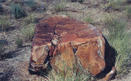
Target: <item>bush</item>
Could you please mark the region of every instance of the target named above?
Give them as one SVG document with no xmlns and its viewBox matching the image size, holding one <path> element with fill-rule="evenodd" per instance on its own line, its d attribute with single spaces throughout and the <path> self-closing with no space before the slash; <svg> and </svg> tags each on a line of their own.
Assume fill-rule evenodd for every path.
<svg viewBox="0 0 131 81">
<path fill-rule="evenodd" d="M 9 17 L 3 16 L 1 17 L 0 18 L 0 31 L 6 31 L 10 26 L 10 22 L 8 18 Z"/>
<path fill-rule="evenodd" d="M 114 9 L 121 10 L 122 8 L 122 4 L 126 1 L 124 0 L 107 0 L 108 2 L 105 6 L 106 9 Z"/>
<path fill-rule="evenodd" d="M 17 38 L 15 44 L 16 42 L 17 47 L 22 47 L 23 43 L 23 40 L 19 37 Z"/>
<path fill-rule="evenodd" d="M 16 19 L 17 19 L 27 16 L 26 12 L 24 10 L 20 5 L 21 4 L 12 4 L 11 7 L 11 11 Z"/>
<path fill-rule="evenodd" d="M 49 75 L 49 79 L 48 77 L 49 81 L 95 81 L 95 77 L 94 79 L 91 74 L 88 72 L 86 72 L 84 71 L 82 66 L 78 64 L 79 65 L 74 65 L 74 67 L 72 69 L 67 66 L 65 65 L 67 64 L 62 63 L 64 64 L 62 69 L 59 73 L 59 71 L 57 72 L 53 70 L 53 72 L 52 70 L 50 74 Z"/>
<path fill-rule="evenodd" d="M 4 51 L 4 45 L 2 44 L 0 44 L 0 57 L 1 55 Z"/>
<path fill-rule="evenodd" d="M 32 13 L 33 14 L 29 14 L 26 18 L 25 16 L 24 21 L 26 24 L 35 23 L 37 20 L 37 16 L 36 15 Z"/>
<path fill-rule="evenodd" d="M 93 19 L 89 16 L 85 18 L 84 17 L 84 21 L 88 23 L 93 24 Z"/>
<path fill-rule="evenodd" d="M 56 5 L 55 6 L 55 11 L 57 12 L 64 11 L 65 7 L 65 3 L 62 2 Z"/>
<path fill-rule="evenodd" d="M 4 55 L 5 49 L 6 44 L 7 46 L 7 41 L 3 40 L 0 40 L 0 60 L 1 60 L 3 53 Z"/>
<path fill-rule="evenodd" d="M 109 17 L 107 17 L 105 21 L 105 25 L 109 32 L 109 36 L 108 34 L 107 39 L 108 39 L 110 44 L 116 49 L 117 53 L 116 60 L 116 64 L 115 64 L 118 74 L 122 74 L 126 72 L 127 72 L 128 69 L 127 68 L 128 63 L 126 62 L 130 59 L 129 55 L 130 57 L 129 53 L 130 55 L 131 46 L 129 46 L 130 44 L 130 35 L 127 34 L 130 34 L 125 31 L 126 27 L 126 23 L 127 24 L 125 20 L 120 19 L 111 17 L 110 15 Z"/>
<path fill-rule="evenodd" d="M 127 16 L 130 20 L 131 16 L 131 6 L 127 7 Z"/>
<path fill-rule="evenodd" d="M 25 3 L 25 4 L 31 8 L 33 10 L 35 10 L 37 8 L 37 4 L 33 1 L 35 0 L 26 0 Z"/>
<path fill-rule="evenodd" d="M 35 25 L 34 24 L 30 24 L 26 26 L 21 30 L 21 31 L 23 38 L 24 41 L 31 41 L 34 35 L 34 31 Z"/>
</svg>

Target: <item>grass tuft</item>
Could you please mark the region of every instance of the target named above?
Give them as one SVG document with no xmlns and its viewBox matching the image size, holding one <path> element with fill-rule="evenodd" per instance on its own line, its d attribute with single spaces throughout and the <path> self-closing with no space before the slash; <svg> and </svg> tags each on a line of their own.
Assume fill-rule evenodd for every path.
<svg viewBox="0 0 131 81">
<path fill-rule="evenodd" d="M 49 75 L 48 79 L 50 80 L 48 81 L 93 81 L 96 79 L 93 77 L 92 76 L 89 72 L 84 72 L 83 68 L 78 64 L 79 65 L 74 65 L 74 67 L 72 68 L 67 67 L 69 66 L 64 65 L 62 69 L 64 69 L 62 71 L 58 72 L 57 72 L 53 70 L 51 72 Z"/>
<path fill-rule="evenodd" d="M 21 31 L 23 38 L 24 41 L 31 41 L 34 35 L 34 31 L 35 25 L 34 24 L 30 24 L 26 26 L 21 30 Z"/>
<path fill-rule="evenodd" d="M 18 37 L 15 42 L 17 46 L 18 47 L 22 47 L 23 43 L 23 40 L 22 39 Z"/>
<path fill-rule="evenodd" d="M 54 8 L 56 12 L 64 11 L 65 9 L 65 4 L 67 4 L 63 1 L 58 4 L 56 4 Z"/>
<path fill-rule="evenodd" d="M 125 0 L 107 0 L 108 2 L 105 6 L 106 8 L 115 9 L 121 10 L 122 8 L 122 4 L 125 3 Z"/>
<path fill-rule="evenodd" d="M 107 37 L 108 40 L 111 45 L 116 49 L 117 53 L 116 59 L 116 63 L 115 65 L 119 76 L 119 74 L 125 74 L 123 73 L 127 72 L 128 69 L 127 68 L 128 63 L 127 62 L 130 58 L 129 59 L 130 54 L 131 46 L 128 45 L 131 44 L 129 41 L 130 41 L 130 37 L 129 32 L 128 34 L 125 30 L 127 26 L 126 27 L 127 22 L 124 20 L 110 16 L 108 17 L 107 17 L 105 21 L 105 25 L 109 32 L 108 36 Z"/>
<path fill-rule="evenodd" d="M 8 18 L 9 17 L 3 16 L 1 16 L 0 19 L 0 31 L 6 31 L 10 26 L 10 22 Z"/>
<path fill-rule="evenodd" d="M 93 19 L 89 16 L 85 18 L 82 20 L 91 24 L 93 24 Z"/>
<path fill-rule="evenodd" d="M 15 18 L 17 19 L 27 16 L 26 12 L 24 10 L 20 4 L 12 4 L 11 7 L 11 11 Z"/>
<path fill-rule="evenodd" d="M 131 16 L 131 6 L 127 7 L 127 16 L 130 20 Z"/>
</svg>

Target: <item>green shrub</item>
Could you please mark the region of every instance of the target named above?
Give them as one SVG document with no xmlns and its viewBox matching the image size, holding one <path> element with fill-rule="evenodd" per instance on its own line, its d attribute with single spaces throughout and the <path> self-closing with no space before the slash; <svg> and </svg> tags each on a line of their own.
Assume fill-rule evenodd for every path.
<svg viewBox="0 0 131 81">
<path fill-rule="evenodd" d="M 83 3 L 85 1 L 83 0 L 78 0 L 78 2 Z"/>
<path fill-rule="evenodd" d="M 22 47 L 23 43 L 23 40 L 19 37 L 18 37 L 15 42 L 17 46 L 18 47 Z"/>
<path fill-rule="evenodd" d="M 126 21 L 118 18 L 114 18 L 110 16 L 108 17 L 107 17 L 105 21 L 105 25 L 109 32 L 109 35 L 107 37 L 108 40 L 111 45 L 116 49 L 117 53 L 116 60 L 116 64 L 115 64 L 118 74 L 122 74 L 126 72 L 127 72 L 128 69 L 127 68 L 128 63 L 127 62 L 130 58 L 129 56 L 131 48 L 130 43 L 131 45 L 130 40 L 130 35 L 127 34 L 130 34 L 125 31 L 126 27 L 126 23 L 127 25 Z"/>
<path fill-rule="evenodd" d="M 26 12 L 24 10 L 21 6 L 20 4 L 12 4 L 11 7 L 11 11 L 15 18 L 17 19 L 27 16 Z"/>
<path fill-rule="evenodd" d="M 2 41 L 0 43 L 0 58 L 1 60 L 3 53 L 4 55 L 5 50 L 5 46 L 8 44 Z"/>
<path fill-rule="evenodd" d="M 0 55 L 3 51 L 4 53 L 4 45 L 2 44 L 0 44 Z"/>
<path fill-rule="evenodd" d="M 34 31 L 35 25 L 34 24 L 30 24 L 26 26 L 21 30 L 21 31 L 23 38 L 24 41 L 31 41 L 34 35 Z"/>
<path fill-rule="evenodd" d="M 122 4 L 126 1 L 124 0 L 106 0 L 109 2 L 104 6 L 107 8 L 118 9 L 122 9 Z"/>
<path fill-rule="evenodd" d="M 127 7 L 127 16 L 130 20 L 131 16 L 131 6 Z"/>
<path fill-rule="evenodd" d="M 10 26 L 10 22 L 8 18 L 9 17 L 3 16 L 1 16 L 0 19 L 0 31 L 6 31 Z"/>
<path fill-rule="evenodd" d="M 85 18 L 84 19 L 85 22 L 93 24 L 93 19 L 89 16 Z"/>
<path fill-rule="evenodd" d="M 24 22 L 27 24 L 33 23 L 36 22 L 37 18 L 35 14 L 29 14 L 28 16 L 24 18 Z"/>
<path fill-rule="evenodd" d="M 33 10 L 34 10 L 38 7 L 37 6 L 34 0 L 28 0 L 24 3 L 31 8 Z"/>
<path fill-rule="evenodd" d="M 62 2 L 56 5 L 55 6 L 55 11 L 58 12 L 66 10 L 65 9 L 65 4 L 66 3 Z"/>
</svg>

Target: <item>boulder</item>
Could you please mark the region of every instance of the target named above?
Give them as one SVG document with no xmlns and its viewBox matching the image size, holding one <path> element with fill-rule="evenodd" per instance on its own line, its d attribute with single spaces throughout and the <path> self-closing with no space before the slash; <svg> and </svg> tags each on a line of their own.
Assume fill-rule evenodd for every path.
<svg viewBox="0 0 131 81">
<path fill-rule="evenodd" d="M 35 34 L 33 39 L 32 50 L 30 61 L 29 71 L 32 72 L 39 72 L 40 70 L 48 68 L 49 65 L 51 65 L 52 69 L 53 69 L 57 72 L 61 72 L 69 69 L 73 71 L 74 67 L 77 68 L 82 67 L 82 69 L 85 73 L 89 72 L 94 76 L 99 77 L 97 78 L 102 78 L 105 80 L 109 80 L 111 77 L 115 72 L 114 61 L 115 63 L 114 56 L 114 52 L 110 51 L 111 48 L 99 29 L 90 24 L 79 21 L 76 20 L 65 16 L 53 16 L 55 17 L 51 17 L 41 20 L 37 25 L 35 29 Z"/>
</svg>

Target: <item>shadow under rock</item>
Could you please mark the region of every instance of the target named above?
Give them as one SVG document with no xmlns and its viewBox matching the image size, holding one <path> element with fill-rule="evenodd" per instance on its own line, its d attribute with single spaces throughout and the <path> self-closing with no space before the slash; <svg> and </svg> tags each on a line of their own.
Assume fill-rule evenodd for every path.
<svg viewBox="0 0 131 81">
<path fill-rule="evenodd" d="M 104 38 L 105 40 L 105 62 L 106 66 L 104 70 L 95 77 L 100 78 L 102 78 L 106 76 L 106 74 L 108 74 L 111 70 L 113 66 L 115 66 L 116 59 L 117 53 L 117 51 L 111 46 L 110 45 L 107 40 L 108 39 Z M 117 74 L 113 75 L 115 76 Z M 114 77 L 113 77 L 113 78 L 114 78 Z"/>
<path fill-rule="evenodd" d="M 21 54 L 17 53 L 22 49 L 17 49 L 17 50 L 6 53 L 2 55 L 1 56 L 0 60 L 3 60 L 13 58 L 18 56 L 19 55 Z"/>
</svg>

